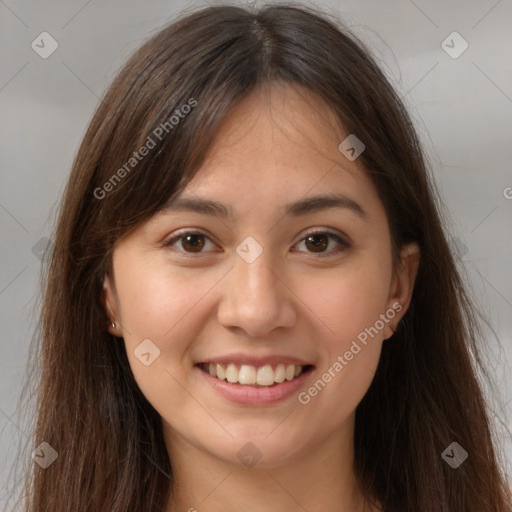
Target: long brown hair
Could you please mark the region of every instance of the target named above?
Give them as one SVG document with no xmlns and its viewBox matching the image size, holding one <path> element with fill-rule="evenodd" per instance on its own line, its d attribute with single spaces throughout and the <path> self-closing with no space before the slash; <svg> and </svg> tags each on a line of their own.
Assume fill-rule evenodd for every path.
<svg viewBox="0 0 512 512">
<path fill-rule="evenodd" d="M 107 333 L 108 320 L 100 300 L 104 276 L 109 272 L 114 243 L 160 210 L 170 198 L 181 191 L 199 169 L 218 127 L 233 105 L 258 87 L 276 82 L 305 87 L 326 101 L 348 133 L 354 133 L 367 147 L 360 157 L 384 204 L 395 248 L 416 240 L 421 250 L 421 260 L 411 305 L 392 340 L 383 346 L 380 363 L 370 388 L 357 408 L 355 434 L 355 472 L 365 496 L 373 502 L 381 502 L 384 512 L 510 512 L 512 505 L 505 475 L 501 473 L 490 417 L 477 371 L 486 371 L 479 355 L 480 328 L 443 230 L 439 202 L 414 127 L 402 103 L 366 48 L 338 21 L 312 8 L 295 5 L 267 5 L 256 12 L 233 6 L 209 7 L 181 17 L 150 38 L 125 64 L 98 107 L 77 154 L 63 200 L 46 275 L 36 364 L 40 369 L 33 448 L 45 441 L 58 452 L 58 459 L 46 469 L 32 463 L 26 479 L 25 511 L 161 511 L 172 496 L 172 469 L 163 440 L 160 417 L 140 391 L 131 372 L 123 342 Z M 470 456 L 455 470 L 443 460 L 441 453 L 455 440 Z M 152 146 L 145 158 L 128 163 L 144 144 Z M 176 123 L 169 121 L 174 110 L 193 105 Z"/>
</svg>

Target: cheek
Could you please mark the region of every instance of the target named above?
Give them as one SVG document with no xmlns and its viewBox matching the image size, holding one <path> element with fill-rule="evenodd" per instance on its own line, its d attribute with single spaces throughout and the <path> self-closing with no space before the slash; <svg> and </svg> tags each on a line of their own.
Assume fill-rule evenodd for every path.
<svg viewBox="0 0 512 512">
<path fill-rule="evenodd" d="M 380 258 L 369 255 L 367 257 L 354 259 L 352 263 L 338 269 L 331 276 L 326 276 L 321 285 L 316 287 L 318 292 L 315 310 L 330 329 L 330 336 L 326 336 L 328 353 L 338 352 L 346 350 L 359 335 L 366 332 L 377 324 L 378 330 L 382 332 L 382 322 L 379 322 L 380 315 L 386 312 L 391 278 L 391 259 Z M 379 336 L 373 335 L 375 339 L 383 336 L 379 331 Z M 364 333 L 360 338 L 364 338 Z"/>
<path fill-rule="evenodd" d="M 384 323 L 381 316 L 386 314 L 391 274 L 391 259 L 380 258 L 369 252 L 344 266 L 340 266 L 334 274 L 324 276 L 321 283 L 316 282 L 315 289 L 319 291 L 311 307 L 329 329 L 323 329 L 318 341 L 322 349 L 322 356 L 318 371 L 317 378 L 302 396 L 300 402 L 316 409 L 319 415 L 323 409 L 332 411 L 332 403 L 339 404 L 327 421 L 333 428 L 351 413 L 364 396 L 373 379 L 379 361 L 382 344 Z"/>
<path fill-rule="evenodd" d="M 195 306 L 208 289 L 212 287 L 215 282 L 215 275 L 205 274 L 203 279 L 192 278 L 188 274 L 186 269 L 172 268 L 170 264 L 140 261 L 134 258 L 133 261 L 127 260 L 120 262 L 117 281 L 117 287 L 120 300 L 122 321 L 130 336 L 142 337 L 152 337 L 162 340 L 169 337 L 172 332 L 184 318 L 191 314 Z"/>
<path fill-rule="evenodd" d="M 116 276 L 116 281 L 120 305 L 121 324 L 123 325 L 125 345 L 130 363 L 136 377 L 142 368 L 136 354 L 142 341 L 149 339 L 159 350 L 154 349 L 158 356 L 151 365 L 152 371 L 156 368 L 169 369 L 177 378 L 184 375 L 184 369 L 190 362 L 188 355 L 192 342 L 199 335 L 207 320 L 204 316 L 202 301 L 207 294 L 219 281 L 222 276 L 217 272 L 204 273 L 200 279 L 193 277 L 187 269 L 173 268 L 165 262 L 161 263 L 145 262 L 134 258 L 119 261 Z M 146 371 L 140 375 L 147 379 Z"/>
<path fill-rule="evenodd" d="M 194 278 L 184 269 L 172 269 L 169 264 L 125 258 L 117 262 L 116 273 L 116 284 L 120 305 L 121 324 L 123 325 L 125 346 L 130 366 L 137 384 L 146 398 L 161 415 L 165 417 L 166 411 L 174 411 L 183 409 L 183 389 L 187 387 L 188 372 L 191 363 L 190 348 L 205 326 L 207 319 L 203 304 L 205 296 L 223 276 L 217 272 L 205 273 L 200 279 Z"/>
</svg>

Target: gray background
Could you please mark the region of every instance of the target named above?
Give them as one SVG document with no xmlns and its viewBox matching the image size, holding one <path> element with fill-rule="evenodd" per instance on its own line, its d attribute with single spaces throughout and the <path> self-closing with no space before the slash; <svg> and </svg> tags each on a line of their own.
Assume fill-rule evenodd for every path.
<svg viewBox="0 0 512 512">
<path fill-rule="evenodd" d="M 485 346 L 501 402 L 492 402 L 498 420 L 497 431 L 510 462 L 512 458 L 512 441 L 505 439 L 505 427 L 512 428 L 512 381 L 510 374 L 512 347 L 512 239 L 512 129 L 512 2 L 508 0 L 447 1 L 442 0 L 342 1 L 319 1 L 318 6 L 341 17 L 370 46 L 413 115 L 447 209 L 447 219 L 454 249 L 461 257 L 479 304 L 499 335 L 500 343 L 490 337 Z M 0 170 L 0 224 L 2 237 L 0 275 L 0 481 L 0 500 L 16 456 L 15 443 L 26 441 L 29 427 L 19 415 L 18 401 L 30 340 L 33 336 L 37 314 L 41 251 L 51 236 L 55 213 L 73 158 L 100 97 L 127 57 L 149 36 L 185 7 L 201 6 L 206 3 L 79 0 L 35 1 L 0 0 Z M 58 50 L 43 60 L 30 45 L 45 30 L 58 42 Z M 452 58 L 441 45 L 451 32 L 457 31 L 470 45 L 458 58 Z M 447 38 L 452 53 L 461 48 L 461 40 Z M 31 463 L 29 450 L 23 462 Z M 509 461 L 506 470 L 512 475 Z"/>
</svg>

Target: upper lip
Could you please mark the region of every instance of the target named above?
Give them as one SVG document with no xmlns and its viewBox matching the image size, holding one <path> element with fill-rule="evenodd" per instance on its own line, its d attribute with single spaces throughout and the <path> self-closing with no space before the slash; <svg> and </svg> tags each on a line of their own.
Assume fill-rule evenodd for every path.
<svg viewBox="0 0 512 512">
<path fill-rule="evenodd" d="M 299 365 L 304 366 L 311 365 L 311 363 L 298 358 L 286 355 L 257 356 L 253 356 L 237 353 L 229 355 L 207 357 L 196 364 L 207 363 L 215 363 L 226 364 L 233 363 L 237 365 L 251 365 L 257 367 L 282 363 L 287 364 Z"/>
</svg>

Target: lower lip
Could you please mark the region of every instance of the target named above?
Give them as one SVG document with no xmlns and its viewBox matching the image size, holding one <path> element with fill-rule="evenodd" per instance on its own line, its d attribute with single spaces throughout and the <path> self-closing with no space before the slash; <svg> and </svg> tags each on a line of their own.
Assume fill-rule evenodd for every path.
<svg viewBox="0 0 512 512">
<path fill-rule="evenodd" d="M 312 365 L 298 377 L 290 381 L 286 381 L 267 387 L 259 387 L 248 385 L 232 384 L 226 381 L 213 377 L 207 372 L 198 367 L 195 368 L 211 386 L 226 398 L 235 403 L 246 405 L 260 405 L 277 403 L 297 393 L 315 369 Z"/>
</svg>

